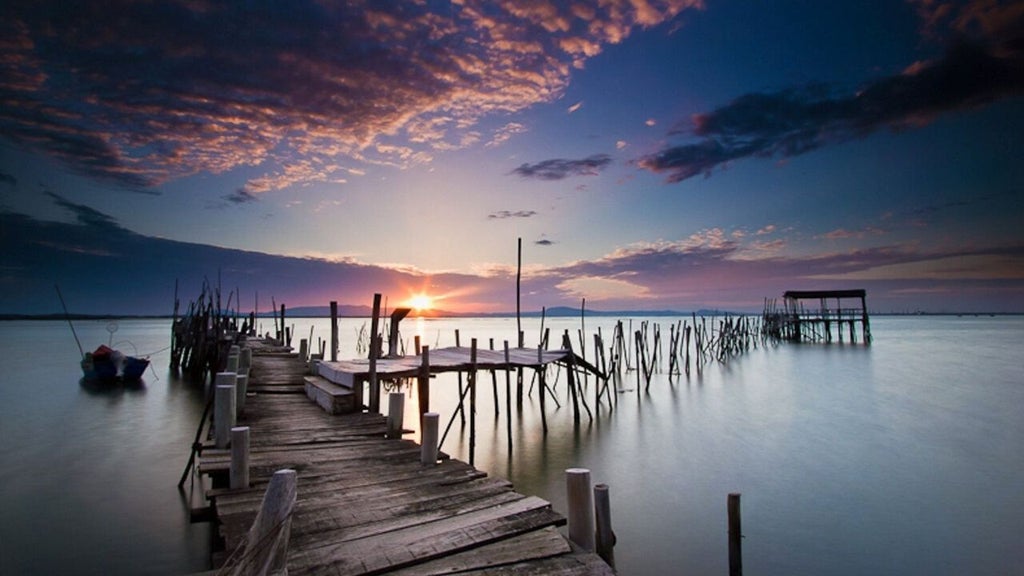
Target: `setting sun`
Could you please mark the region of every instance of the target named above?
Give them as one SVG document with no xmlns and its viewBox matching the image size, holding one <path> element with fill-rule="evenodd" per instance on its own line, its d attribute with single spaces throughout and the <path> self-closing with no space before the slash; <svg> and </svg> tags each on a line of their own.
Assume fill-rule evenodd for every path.
<svg viewBox="0 0 1024 576">
<path fill-rule="evenodd" d="M 422 311 L 431 309 L 433 305 L 433 298 L 424 294 L 416 294 L 408 299 L 408 305 L 417 311 Z"/>
</svg>

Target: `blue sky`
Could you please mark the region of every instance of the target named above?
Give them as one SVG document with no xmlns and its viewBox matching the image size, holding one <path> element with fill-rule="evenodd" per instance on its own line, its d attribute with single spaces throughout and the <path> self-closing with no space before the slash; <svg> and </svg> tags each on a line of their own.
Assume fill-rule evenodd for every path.
<svg viewBox="0 0 1024 576">
<path fill-rule="evenodd" d="M 788 289 L 867 288 L 870 307 L 880 311 L 1024 311 L 1024 163 L 1018 161 L 1024 140 L 1024 3 L 995 1 L 769 2 L 666 0 L 363 3 L 174 1 L 84 3 L 14 1 L 0 33 L 0 221 L 0 313 L 54 311 L 56 282 L 81 309 L 115 313 L 167 312 L 177 279 L 186 299 L 206 278 L 292 306 L 368 303 L 380 291 L 395 305 L 421 291 L 437 298 L 437 307 L 458 312 L 514 310 L 517 239 L 523 238 L 523 307 L 580 305 L 601 309 L 754 309 Z"/>
</svg>

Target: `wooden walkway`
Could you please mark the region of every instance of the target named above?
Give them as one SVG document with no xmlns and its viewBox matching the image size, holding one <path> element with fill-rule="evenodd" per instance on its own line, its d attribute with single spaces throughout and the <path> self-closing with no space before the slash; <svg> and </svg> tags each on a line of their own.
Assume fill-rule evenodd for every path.
<svg viewBox="0 0 1024 576">
<path fill-rule="evenodd" d="M 385 438 L 386 417 L 367 413 L 329 415 L 305 395 L 303 382 L 306 366 L 292 354 L 258 352 L 254 355 L 247 400 L 237 425 L 250 427 L 250 488 L 238 490 L 216 489 L 207 491 L 226 547 L 216 566 L 243 542 L 257 513 L 270 478 L 275 471 L 287 468 L 297 470 L 298 496 L 292 519 L 287 568 L 290 574 L 388 574 L 413 575 L 452 574 L 614 574 L 596 554 L 576 551 L 556 528 L 567 521 L 544 500 L 516 493 L 509 482 L 492 478 L 462 462 L 446 458 L 434 467 L 420 465 L 420 446 L 412 441 Z M 224 476 L 229 468 L 230 451 L 205 448 L 199 460 L 198 472 Z"/>
</svg>

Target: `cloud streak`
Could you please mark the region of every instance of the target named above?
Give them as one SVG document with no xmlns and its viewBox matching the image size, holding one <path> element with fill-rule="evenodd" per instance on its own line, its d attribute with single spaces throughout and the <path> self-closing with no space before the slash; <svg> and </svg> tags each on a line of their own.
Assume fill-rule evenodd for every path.
<svg viewBox="0 0 1024 576">
<path fill-rule="evenodd" d="M 553 181 L 560 180 L 573 176 L 596 176 L 612 162 L 611 158 L 604 154 L 598 154 L 581 159 L 574 160 L 566 159 L 551 159 L 532 164 L 525 163 L 510 172 L 523 178 L 528 178 Z"/>
<path fill-rule="evenodd" d="M 593 6 L 549 2 L 507 3 L 472 0 L 449 3 L 314 2 L 250 3 L 191 0 L 145 3 L 118 0 L 96 4 L 42 0 L 8 5 L 0 30 L 0 100 L 0 130 L 4 137 L 58 159 L 82 174 L 132 190 L 148 191 L 167 181 L 199 173 L 221 173 L 244 166 L 258 166 L 266 174 L 245 189 L 254 194 L 301 183 L 335 181 L 347 172 L 336 159 L 401 166 L 429 162 L 434 153 L 472 145 L 481 139 L 474 128 L 484 116 L 517 112 L 539 103 L 552 102 L 564 93 L 571 70 L 612 43 L 620 42 L 634 30 L 668 21 L 685 9 L 702 6 L 700 0 L 612 0 Z M 494 143 L 515 132 L 499 132 Z"/>
<path fill-rule="evenodd" d="M 668 182 L 677 183 L 699 175 L 708 176 L 732 162 L 747 158 L 788 158 L 806 153 L 826 145 L 863 137 L 883 128 L 901 130 L 924 126 L 941 114 L 978 107 L 1003 99 L 1024 95 L 1024 46 L 1019 39 L 1024 36 L 1024 9 L 999 11 L 998 25 L 980 14 L 980 3 L 970 3 L 954 19 L 957 36 L 941 59 L 915 63 L 901 73 L 873 81 L 854 94 L 838 95 L 826 86 L 810 86 L 766 93 L 749 93 L 716 110 L 693 116 L 690 126 L 674 130 L 672 135 L 691 134 L 697 140 L 666 147 L 638 160 L 638 166 L 665 175 Z M 968 31 L 974 31 L 973 37 L 965 36 Z M 928 19 L 934 24 L 938 15 Z"/>
</svg>

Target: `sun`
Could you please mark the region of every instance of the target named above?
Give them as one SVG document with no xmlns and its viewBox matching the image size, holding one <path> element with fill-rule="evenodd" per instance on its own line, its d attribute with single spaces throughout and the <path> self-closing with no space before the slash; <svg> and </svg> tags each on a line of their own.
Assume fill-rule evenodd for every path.
<svg viewBox="0 0 1024 576">
<path fill-rule="evenodd" d="M 433 298 L 425 294 L 416 294 L 408 299 L 408 305 L 417 311 L 423 311 L 430 310 L 433 306 Z"/>
</svg>

